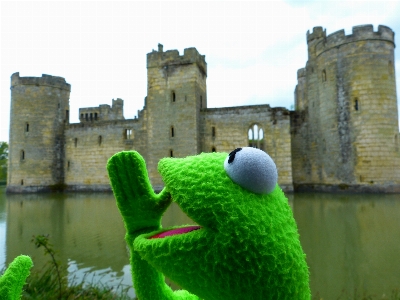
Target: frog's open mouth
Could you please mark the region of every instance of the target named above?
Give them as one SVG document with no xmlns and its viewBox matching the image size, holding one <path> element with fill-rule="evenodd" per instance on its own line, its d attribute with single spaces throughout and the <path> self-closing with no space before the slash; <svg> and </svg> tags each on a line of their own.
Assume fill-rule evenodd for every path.
<svg viewBox="0 0 400 300">
<path fill-rule="evenodd" d="M 182 227 L 169 230 L 156 234 L 153 236 L 148 239 L 160 238 L 163 238 L 168 236 L 172 236 L 176 235 L 185 234 L 202 228 L 201 226 L 193 225 L 190 226 Z"/>
</svg>

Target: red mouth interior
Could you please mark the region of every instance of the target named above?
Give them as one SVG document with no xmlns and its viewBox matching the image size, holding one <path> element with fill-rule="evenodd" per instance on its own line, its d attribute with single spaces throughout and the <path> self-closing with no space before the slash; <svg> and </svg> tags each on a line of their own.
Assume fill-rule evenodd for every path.
<svg viewBox="0 0 400 300">
<path fill-rule="evenodd" d="M 197 230 L 201 228 L 200 226 L 188 226 L 186 227 L 178 228 L 174 229 L 159 233 L 151 237 L 150 238 L 150 239 L 157 238 L 163 238 L 167 236 L 171 236 L 175 235 L 184 234 L 192 231 Z"/>
</svg>

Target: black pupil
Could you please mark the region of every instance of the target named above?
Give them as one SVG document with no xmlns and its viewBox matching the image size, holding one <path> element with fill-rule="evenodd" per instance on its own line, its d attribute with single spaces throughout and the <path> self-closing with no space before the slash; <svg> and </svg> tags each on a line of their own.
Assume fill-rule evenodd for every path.
<svg viewBox="0 0 400 300">
<path fill-rule="evenodd" d="M 242 150 L 242 148 L 236 148 L 236 149 L 229 153 L 229 157 L 228 162 L 229 164 L 233 162 L 235 158 L 236 153 Z"/>
</svg>

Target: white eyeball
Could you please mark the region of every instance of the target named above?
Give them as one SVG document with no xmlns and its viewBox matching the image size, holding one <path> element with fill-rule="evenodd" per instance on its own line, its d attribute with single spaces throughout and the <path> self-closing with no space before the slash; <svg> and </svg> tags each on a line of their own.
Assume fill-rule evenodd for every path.
<svg viewBox="0 0 400 300">
<path fill-rule="evenodd" d="M 225 160 L 224 163 L 224 168 L 228 175 L 232 180 L 233 182 L 250 191 L 259 194 L 266 194 L 273 191 L 277 183 L 278 176 L 276 166 L 274 162 L 268 154 L 261 150 L 250 147 L 245 147 L 241 148 L 238 148 L 231 152 Z"/>
</svg>

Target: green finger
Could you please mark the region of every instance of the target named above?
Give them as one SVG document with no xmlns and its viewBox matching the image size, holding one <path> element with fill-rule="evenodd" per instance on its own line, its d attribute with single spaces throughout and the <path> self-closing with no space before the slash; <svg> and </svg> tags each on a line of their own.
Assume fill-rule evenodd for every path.
<svg viewBox="0 0 400 300">
<path fill-rule="evenodd" d="M 29 256 L 21 255 L 14 259 L 2 276 L 0 278 L 0 299 L 11 300 L 15 300 L 20 299 L 23 287 L 25 283 L 26 278 L 29 276 L 30 270 L 33 264 L 31 259 Z"/>
</svg>

